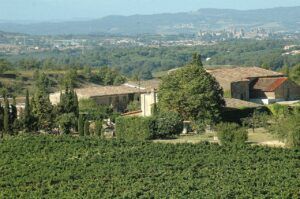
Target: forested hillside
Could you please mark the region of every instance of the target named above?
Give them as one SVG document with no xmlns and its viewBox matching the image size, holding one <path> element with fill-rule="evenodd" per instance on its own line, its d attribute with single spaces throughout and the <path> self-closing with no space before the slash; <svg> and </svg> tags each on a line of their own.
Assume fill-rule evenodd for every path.
<svg viewBox="0 0 300 199">
<path fill-rule="evenodd" d="M 235 41 L 222 42 L 217 44 L 188 47 L 183 46 L 171 47 L 96 47 L 82 51 L 78 49 L 60 50 L 55 49 L 50 51 L 18 54 L 18 55 L 0 54 L 0 83 L 10 91 L 17 93 L 24 93 L 26 89 L 31 87 L 34 76 L 34 71 L 38 70 L 42 70 L 49 75 L 51 87 L 56 88 L 61 84 L 61 76 L 72 69 L 77 75 L 78 85 L 89 83 L 94 83 L 102 85 L 113 84 L 118 84 L 125 81 L 125 77 L 128 79 L 142 79 L 146 80 L 160 75 L 160 73 L 175 68 L 183 66 L 191 61 L 191 55 L 196 52 L 202 54 L 202 61 L 206 67 L 235 66 L 257 66 L 269 69 L 282 71 L 288 75 L 295 81 L 300 83 L 300 54 L 283 54 L 295 50 L 299 50 L 297 46 L 289 50 L 284 50 L 285 45 L 300 44 L 296 41 L 270 40 L 265 41 L 247 40 L 233 40 Z M 105 83 L 104 78 L 106 74 L 107 68 L 110 68 L 111 79 L 109 83 Z M 103 73 L 101 78 L 99 73 Z"/>
<path fill-rule="evenodd" d="M 240 11 L 242 10 L 216 9 L 201 9 L 194 12 L 167 14 L 145 15 L 121 16 L 110 16 L 99 19 L 88 21 L 75 21 L 56 23 L 15 24 L 9 23 L 0 23 L 0 30 L 11 32 L 17 32 L 33 34 L 47 35 L 68 34 L 80 34 L 107 33 L 132 35 L 148 33 L 153 34 L 169 34 L 192 33 L 196 33 L 202 30 L 220 30 L 235 27 L 248 29 L 255 28 L 265 28 L 277 31 L 299 31 L 300 11 L 300 7 L 289 7 L 285 8 L 280 8 Z"/>
<path fill-rule="evenodd" d="M 252 66 L 261 66 L 277 70 L 285 66 L 293 67 L 300 62 L 300 55 L 282 55 L 287 51 L 283 50 L 285 45 L 298 43 L 293 41 L 278 41 L 270 40 L 266 41 L 244 40 L 237 40 L 235 41 L 223 42 L 212 45 L 206 45 L 190 47 L 149 47 L 118 47 L 101 47 L 90 49 L 84 51 L 75 49 L 62 51 L 56 50 L 38 53 L 30 53 L 19 55 L 0 55 L 0 58 L 6 59 L 11 62 L 9 69 L 30 70 L 39 68 L 46 70 L 53 69 L 82 68 L 87 65 L 93 67 L 99 67 L 108 66 L 120 70 L 124 75 L 131 76 L 137 73 L 143 73 L 163 71 L 182 66 L 189 62 L 192 54 L 196 52 L 201 53 L 204 65 L 229 65 Z"/>
</svg>

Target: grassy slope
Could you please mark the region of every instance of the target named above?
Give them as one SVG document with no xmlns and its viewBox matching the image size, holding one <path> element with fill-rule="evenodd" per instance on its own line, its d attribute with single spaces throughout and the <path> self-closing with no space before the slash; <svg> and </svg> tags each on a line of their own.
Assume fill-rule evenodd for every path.
<svg viewBox="0 0 300 199">
<path fill-rule="evenodd" d="M 297 198 L 300 186 L 299 175 L 300 171 L 299 164 L 300 150 L 278 149 L 259 147 L 248 147 L 244 149 L 236 150 L 208 144 L 183 144 L 179 145 L 147 143 L 126 143 L 115 140 L 105 141 L 94 138 L 82 138 L 37 136 L 35 137 L 21 137 L 6 139 L 0 146 L 0 198 L 94 198 L 98 197 L 103 198 L 164 198 L 168 197 L 175 198 L 248 198 L 254 197 L 265 198 Z"/>
<path fill-rule="evenodd" d="M 26 89 L 33 93 L 34 81 L 33 79 L 34 71 L 19 71 L 15 72 L 13 71 L 9 71 L 5 73 L 7 74 L 16 74 L 16 78 L 6 77 L 0 77 L 0 83 L 4 85 L 8 88 L 10 92 L 14 93 L 14 95 L 20 96 L 24 96 L 25 94 Z M 41 72 L 46 73 L 53 84 L 53 85 L 51 89 L 52 92 L 55 92 L 59 90 L 59 80 L 66 72 L 67 71 L 55 70 L 50 70 L 46 71 L 46 70 Z M 77 83 L 79 87 L 83 87 L 91 84 L 91 83 L 82 78 L 80 78 L 82 71 L 78 71 L 78 75 L 79 75 Z"/>
</svg>

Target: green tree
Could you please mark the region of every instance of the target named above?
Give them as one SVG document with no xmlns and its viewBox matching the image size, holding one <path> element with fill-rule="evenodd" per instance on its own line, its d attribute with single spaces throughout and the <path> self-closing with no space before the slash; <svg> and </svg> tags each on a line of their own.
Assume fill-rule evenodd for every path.
<svg viewBox="0 0 300 199">
<path fill-rule="evenodd" d="M 248 139 L 248 133 L 246 129 L 245 128 L 241 128 L 238 124 L 232 123 L 221 123 L 220 125 L 219 123 L 216 129 L 217 129 L 217 134 L 221 144 L 226 146 L 229 145 L 244 145 L 245 143 Z"/>
<path fill-rule="evenodd" d="M 90 130 L 89 127 L 90 129 L 90 124 L 88 120 L 86 120 L 84 124 L 84 135 L 89 136 L 90 134 Z"/>
<path fill-rule="evenodd" d="M 78 78 L 77 70 L 74 68 L 70 69 L 69 69 L 64 76 L 63 79 L 60 80 L 60 84 L 61 88 L 71 87 L 74 88 L 77 86 L 77 82 Z"/>
<path fill-rule="evenodd" d="M 79 115 L 78 122 L 78 132 L 80 136 L 84 136 L 84 120 L 82 115 Z"/>
<path fill-rule="evenodd" d="M 102 133 L 102 121 L 100 120 L 98 121 L 96 121 L 95 124 L 95 130 L 94 134 L 99 137 L 101 137 Z"/>
<path fill-rule="evenodd" d="M 59 127 L 62 134 L 70 134 L 71 132 L 72 127 L 75 125 L 76 121 L 77 120 L 75 115 L 73 114 L 75 113 L 65 113 L 61 115 L 57 118 L 57 123 Z"/>
<path fill-rule="evenodd" d="M 159 97 L 158 107 L 163 111 L 173 111 L 178 113 L 186 120 L 191 120 L 195 121 L 199 120 L 205 122 L 216 122 L 220 119 L 220 115 L 222 108 L 225 104 L 223 97 L 223 91 L 219 84 L 213 76 L 206 72 L 204 68 L 199 65 L 197 65 L 193 62 L 195 64 L 191 64 L 172 72 L 170 75 L 163 77 L 159 90 L 158 99 Z"/>
<path fill-rule="evenodd" d="M 79 104 L 77 95 L 74 89 L 73 90 L 72 86 L 70 90 L 68 86 L 67 86 L 65 91 L 60 93 L 60 101 L 57 107 L 58 111 L 60 114 L 69 113 L 74 113 L 74 114 L 77 118 L 79 114 Z"/>
<path fill-rule="evenodd" d="M 4 73 L 6 71 L 10 68 L 12 64 L 8 61 L 5 59 L 0 59 L 0 74 Z"/>
<path fill-rule="evenodd" d="M 92 69 L 89 65 L 85 65 L 83 69 L 83 73 L 85 78 L 89 81 L 91 80 L 92 76 Z"/>
<path fill-rule="evenodd" d="M 155 124 L 153 131 L 154 131 L 153 136 L 154 139 L 161 138 L 161 139 L 165 138 L 169 138 L 180 134 L 181 132 L 182 134 L 183 127 L 183 123 L 182 119 L 178 113 L 170 112 L 159 112 L 154 116 Z"/>
<path fill-rule="evenodd" d="M 31 110 L 32 112 L 30 105 L 29 92 L 27 89 L 26 91 L 25 106 L 24 113 L 22 117 L 23 117 L 24 130 L 27 132 L 30 132 L 32 129 L 33 116 Z"/>
<path fill-rule="evenodd" d="M 287 114 L 283 117 L 276 117 L 275 120 L 269 129 L 271 133 L 275 134 L 277 136 L 289 146 L 292 147 L 296 148 L 300 148 L 300 125 L 299 127 L 300 121 L 300 114 L 299 110 L 295 110 L 292 114 Z"/>
<path fill-rule="evenodd" d="M 290 76 L 291 76 L 291 79 L 299 84 L 300 84 L 300 64 L 295 65 L 293 68 L 292 68 Z"/>
<path fill-rule="evenodd" d="M 32 112 L 34 116 L 37 120 L 36 129 L 40 130 L 51 131 L 54 123 L 53 108 L 49 98 L 49 95 L 39 90 L 35 93 L 35 94 L 32 99 Z"/>
<path fill-rule="evenodd" d="M 288 77 L 290 77 L 290 70 L 289 66 L 284 66 L 282 70 L 283 70 L 284 74 Z"/>
<path fill-rule="evenodd" d="M 51 83 L 50 79 L 48 77 L 45 73 L 41 73 L 37 70 L 34 75 L 35 83 L 35 87 L 36 89 L 45 93 L 48 94 L 50 93 Z"/>
<path fill-rule="evenodd" d="M 193 56 L 192 63 L 190 64 L 195 65 L 201 67 L 203 67 L 202 58 L 202 56 L 200 54 L 196 53 L 194 53 Z"/>
<path fill-rule="evenodd" d="M 141 73 L 141 79 L 146 80 L 154 79 L 153 78 L 153 76 L 151 71 L 149 70 L 143 70 Z"/>
<path fill-rule="evenodd" d="M 18 114 L 17 111 L 16 103 L 16 99 L 17 98 L 13 97 L 13 102 L 11 106 L 10 119 L 11 130 L 12 129 L 13 129 L 14 124 L 17 119 Z"/>
<path fill-rule="evenodd" d="M 3 109 L 2 105 L 0 101 L 0 130 L 1 134 L 0 137 L 3 138 L 3 134 L 4 130 L 3 132 L 4 118 L 4 107 Z"/>
<path fill-rule="evenodd" d="M 268 127 L 268 120 L 270 119 L 270 115 L 269 117 L 268 113 L 257 110 L 255 110 L 252 115 L 253 116 L 243 119 L 243 126 L 245 126 L 249 128 L 252 128 L 252 131 L 255 132 L 255 129 L 258 128 L 264 128 Z"/>
<path fill-rule="evenodd" d="M 3 129 L 5 134 L 10 134 L 10 130 L 9 117 L 10 114 L 9 103 L 6 93 L 5 92 L 3 96 L 4 100 L 4 114 L 3 125 Z"/>
</svg>

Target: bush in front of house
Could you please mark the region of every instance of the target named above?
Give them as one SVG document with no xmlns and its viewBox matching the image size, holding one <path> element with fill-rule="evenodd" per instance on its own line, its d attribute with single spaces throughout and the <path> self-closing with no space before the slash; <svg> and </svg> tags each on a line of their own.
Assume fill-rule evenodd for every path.
<svg viewBox="0 0 300 199">
<path fill-rule="evenodd" d="M 276 104 L 269 105 L 268 108 L 269 109 L 273 116 L 278 117 L 283 117 L 289 114 L 290 112 L 289 107 L 285 105 L 281 105 L 276 103 Z"/>
<path fill-rule="evenodd" d="M 168 112 L 170 113 L 159 113 L 154 116 L 150 117 L 118 117 L 116 120 L 116 134 L 117 138 L 128 140 L 141 140 L 160 139 L 169 138 L 178 135 L 182 132 L 183 124 L 181 117 L 176 113 Z"/>
<path fill-rule="evenodd" d="M 248 139 L 248 133 L 246 129 L 245 128 L 241 128 L 238 124 L 232 123 L 221 123 L 216 127 L 217 131 L 217 135 L 222 145 L 228 146 L 229 145 L 244 145 L 245 143 Z"/>
<path fill-rule="evenodd" d="M 130 140 L 146 140 L 153 139 L 153 129 L 155 129 L 155 119 L 152 117 L 120 117 L 116 118 L 116 134 L 117 138 L 121 139 Z"/>
<path fill-rule="evenodd" d="M 300 114 L 299 110 L 295 109 L 292 113 L 289 114 L 284 117 L 275 118 L 274 122 L 270 127 L 268 130 L 275 135 L 284 142 L 285 142 L 287 146 L 300 149 Z"/>
<path fill-rule="evenodd" d="M 154 117 L 155 121 L 155 128 L 153 132 L 154 133 L 153 138 L 157 139 L 162 138 L 160 139 L 169 138 L 178 135 L 182 132 L 183 126 L 183 121 L 179 114 L 174 112 L 159 112 L 161 113 L 157 113 Z"/>
</svg>

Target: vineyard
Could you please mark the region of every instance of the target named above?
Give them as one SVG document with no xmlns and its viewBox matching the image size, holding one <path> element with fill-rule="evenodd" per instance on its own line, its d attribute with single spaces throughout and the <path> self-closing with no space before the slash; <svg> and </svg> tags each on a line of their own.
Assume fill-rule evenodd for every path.
<svg viewBox="0 0 300 199">
<path fill-rule="evenodd" d="M 0 198 L 300 198 L 300 150 L 246 146 L 242 149 L 224 147 L 207 143 L 197 144 L 161 144 L 149 142 L 127 142 L 116 140 L 103 140 L 96 138 L 86 138 L 39 136 L 20 136 L 22 137 L 8 138 L 0 143 Z"/>
</svg>

